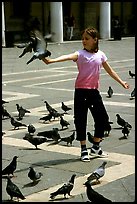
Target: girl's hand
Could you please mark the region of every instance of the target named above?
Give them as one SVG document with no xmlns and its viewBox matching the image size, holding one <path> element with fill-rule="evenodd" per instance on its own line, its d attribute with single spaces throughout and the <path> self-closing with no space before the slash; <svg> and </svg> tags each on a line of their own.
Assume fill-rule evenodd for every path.
<svg viewBox="0 0 137 204">
<path fill-rule="evenodd" d="M 129 89 L 129 84 L 127 82 L 123 82 L 122 86 L 126 89 Z"/>
<path fill-rule="evenodd" d="M 49 64 L 50 63 L 50 59 L 44 58 L 42 59 L 44 63 Z"/>
</svg>

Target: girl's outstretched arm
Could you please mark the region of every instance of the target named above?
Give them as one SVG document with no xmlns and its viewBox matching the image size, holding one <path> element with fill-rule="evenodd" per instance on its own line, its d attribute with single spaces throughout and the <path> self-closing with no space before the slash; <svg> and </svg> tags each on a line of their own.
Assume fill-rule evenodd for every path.
<svg viewBox="0 0 137 204">
<path fill-rule="evenodd" d="M 71 60 L 76 61 L 78 57 L 78 56 L 77 52 L 74 53 L 66 55 L 63 55 L 59 57 L 53 59 L 49 58 L 44 58 L 42 59 L 44 63 L 48 64 L 57 62 L 61 62 Z"/>
<path fill-rule="evenodd" d="M 121 79 L 118 75 L 111 67 L 108 63 L 107 61 L 105 62 L 102 63 L 102 64 L 107 73 L 115 80 L 122 85 L 125 89 L 129 89 L 129 84 Z"/>
</svg>

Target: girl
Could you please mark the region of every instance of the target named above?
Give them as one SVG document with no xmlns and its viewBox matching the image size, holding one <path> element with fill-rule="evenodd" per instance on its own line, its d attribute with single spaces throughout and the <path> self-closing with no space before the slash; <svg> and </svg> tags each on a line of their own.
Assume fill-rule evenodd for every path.
<svg viewBox="0 0 137 204">
<path fill-rule="evenodd" d="M 74 106 L 74 121 L 76 129 L 76 140 L 80 141 L 81 149 L 81 161 L 90 161 L 87 148 L 86 147 L 86 134 L 87 118 L 88 108 L 93 116 L 95 130 L 94 132 L 93 145 L 91 148 L 90 155 L 97 155 L 101 157 L 107 156 L 102 150 L 100 146 L 100 142 L 102 141 L 102 137 L 104 137 L 105 124 L 109 121 L 109 118 L 103 103 L 102 98 L 99 92 L 99 78 L 102 65 L 103 67 L 109 75 L 126 89 L 128 89 L 129 85 L 121 79 L 108 63 L 106 55 L 98 48 L 99 35 L 98 31 L 94 28 L 86 28 L 82 33 L 82 39 L 83 49 L 67 55 L 63 55 L 54 59 L 42 58 L 43 62 L 47 64 L 64 61 L 71 60 L 77 63 L 78 73 L 75 83 Z"/>
</svg>

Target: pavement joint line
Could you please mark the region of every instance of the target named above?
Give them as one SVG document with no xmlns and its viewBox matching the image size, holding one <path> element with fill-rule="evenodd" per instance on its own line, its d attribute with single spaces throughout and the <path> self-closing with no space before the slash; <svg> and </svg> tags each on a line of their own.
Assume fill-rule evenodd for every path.
<svg viewBox="0 0 137 204">
<path fill-rule="evenodd" d="M 104 158 L 107 161 L 113 161 L 119 163 L 121 163 L 107 168 L 104 176 L 102 179 L 101 184 L 94 186 L 94 188 L 102 186 L 119 179 L 131 175 L 135 173 L 135 156 L 133 155 L 129 155 L 111 152 L 106 152 L 109 154 L 108 158 Z M 80 148 L 78 147 L 69 147 L 63 146 L 61 147 L 57 144 L 52 146 L 48 146 L 49 142 L 46 143 L 39 146 L 42 150 L 72 155 L 79 156 L 80 152 Z M 34 201 L 32 202 L 41 201 L 48 202 L 50 193 L 59 188 L 59 187 L 64 184 L 62 183 L 55 186 L 53 186 L 45 190 L 44 190 L 28 195 L 25 200 L 20 202 L 29 202 Z M 90 174 L 89 172 L 89 174 L 76 178 L 74 189 L 72 191 L 72 195 L 74 196 L 79 195 L 85 192 L 85 188 L 83 185 L 86 179 Z M 8 145 L 22 147 L 31 147 L 32 145 L 28 143 L 28 142 L 21 139 L 5 137 L 2 141 L 3 144 Z M 68 148 L 71 148 L 71 151 L 68 152 Z M 128 168 L 124 168 L 126 167 L 128 163 Z M 103 159 L 102 158 L 98 158 L 101 159 Z"/>
</svg>

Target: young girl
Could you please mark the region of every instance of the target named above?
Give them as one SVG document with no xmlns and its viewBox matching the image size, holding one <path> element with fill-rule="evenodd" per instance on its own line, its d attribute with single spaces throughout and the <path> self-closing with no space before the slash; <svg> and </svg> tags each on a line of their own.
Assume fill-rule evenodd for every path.
<svg viewBox="0 0 137 204">
<path fill-rule="evenodd" d="M 104 137 L 104 133 L 105 125 L 109 120 L 108 116 L 98 89 L 99 87 L 99 78 L 102 65 L 106 71 L 109 75 L 126 89 L 128 89 L 129 85 L 121 79 L 108 63 L 106 55 L 98 48 L 99 32 L 94 28 L 86 28 L 82 33 L 82 39 L 83 49 L 67 55 L 63 55 L 54 59 L 44 58 L 42 59 L 44 63 L 48 64 L 52 63 L 65 61 L 69 60 L 73 60 L 77 64 L 78 70 L 78 74 L 75 83 L 74 106 L 74 121 L 76 129 L 76 136 L 77 134 L 76 140 L 80 141 L 81 147 L 81 161 L 90 161 L 87 148 L 86 147 L 86 134 L 87 118 L 88 108 L 93 116 L 95 130 L 94 132 L 93 145 L 91 148 L 90 155 L 97 155 L 101 157 L 106 156 L 102 150 L 100 146 L 100 142 L 102 141 L 102 137 Z"/>
</svg>

